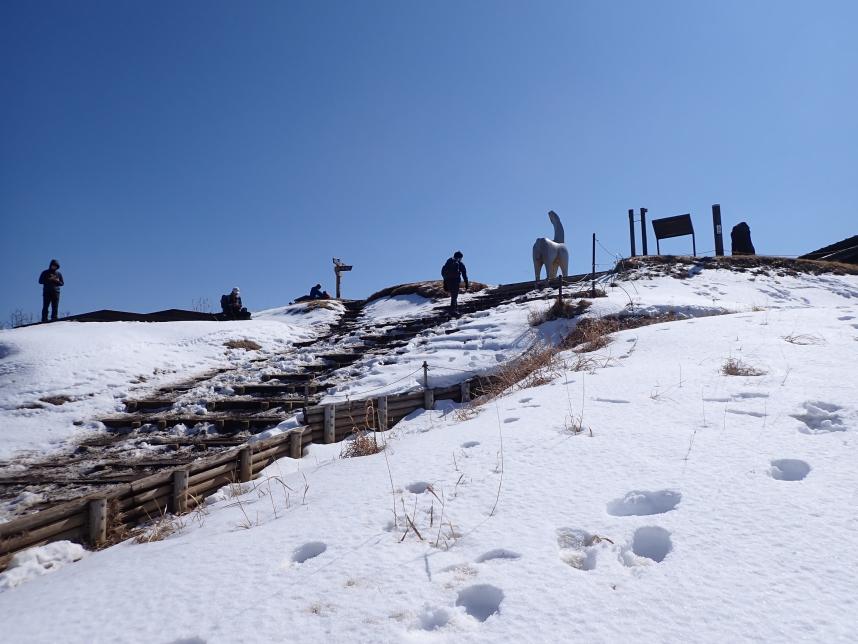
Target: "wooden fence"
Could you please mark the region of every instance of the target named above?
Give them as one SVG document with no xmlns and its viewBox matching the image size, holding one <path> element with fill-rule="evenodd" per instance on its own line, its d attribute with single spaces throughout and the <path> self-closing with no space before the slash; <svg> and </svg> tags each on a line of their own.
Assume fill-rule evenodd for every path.
<svg viewBox="0 0 858 644">
<path fill-rule="evenodd" d="M 386 430 L 419 408 L 431 409 L 436 401 L 445 399 L 463 402 L 470 400 L 472 387 L 479 391 L 486 379 L 478 377 L 449 387 L 422 390 L 403 394 L 310 407 L 304 412 L 304 425 L 274 437 L 242 445 L 213 457 L 186 464 L 57 505 L 0 525 L 0 571 L 6 568 L 14 552 L 64 539 L 97 548 L 116 541 L 126 528 L 144 523 L 167 513 L 182 514 L 192 509 L 206 497 L 227 484 L 249 481 L 274 461 L 285 456 L 299 459 L 308 443 L 331 443 L 340 441 L 358 430 Z"/>
</svg>

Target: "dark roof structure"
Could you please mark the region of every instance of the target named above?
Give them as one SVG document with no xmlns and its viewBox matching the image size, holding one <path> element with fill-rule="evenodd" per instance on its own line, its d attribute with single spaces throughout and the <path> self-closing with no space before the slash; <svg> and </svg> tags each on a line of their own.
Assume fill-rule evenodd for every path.
<svg viewBox="0 0 858 644">
<path fill-rule="evenodd" d="M 841 262 L 841 263 L 858 264 L 858 234 L 851 237 L 804 255 L 799 259 L 806 259 Z"/>
</svg>

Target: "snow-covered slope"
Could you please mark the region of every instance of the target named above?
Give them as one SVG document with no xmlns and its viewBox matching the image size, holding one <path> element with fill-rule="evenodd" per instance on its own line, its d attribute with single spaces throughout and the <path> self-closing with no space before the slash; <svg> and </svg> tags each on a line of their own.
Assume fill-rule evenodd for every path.
<svg viewBox="0 0 858 644">
<path fill-rule="evenodd" d="M 595 316 L 630 308 L 683 313 L 686 319 L 617 333 L 586 371 L 562 370 L 546 385 L 516 391 L 464 413 L 447 404 L 414 414 L 387 434 L 382 454 L 340 459 L 341 445 L 312 445 L 301 460 L 281 459 L 244 490 L 224 489 L 165 540 L 143 545 L 129 541 L 37 578 L 12 571 L 0 576 L 0 619 L 11 642 L 136 642 L 401 641 L 436 642 L 555 641 L 853 641 L 856 624 L 858 396 L 853 374 L 858 354 L 858 278 L 846 276 L 767 277 L 707 270 L 681 280 L 666 276 L 621 282 L 589 312 Z M 462 330 L 414 339 L 395 364 L 358 364 L 353 389 L 389 386 L 425 358 L 470 373 L 515 354 L 531 340 L 558 336 L 564 323 L 533 331 L 526 323 L 529 311 L 546 303 L 522 303 L 450 323 Z M 402 314 L 424 302 L 379 304 L 377 315 Z M 729 359 L 759 371 L 760 376 L 723 375 Z M 561 356 L 571 366 L 578 356 L 569 351 Z M 45 378 L 44 391 L 59 390 Z M 20 566 L 36 566 L 31 555 Z"/>
<path fill-rule="evenodd" d="M 79 432 L 97 431 L 101 425 L 91 420 L 122 409 L 122 399 L 131 396 L 142 397 L 162 386 L 190 379 L 216 368 L 240 366 L 250 358 L 277 354 L 286 350 L 293 342 L 314 337 L 337 317 L 339 311 L 320 308 L 309 312 L 302 306 L 291 306 L 256 313 L 253 320 L 237 322 L 190 322 L 156 323 L 128 322 L 92 323 L 61 322 L 11 330 L 0 330 L 0 460 L 20 450 L 43 450 L 56 446 Z M 258 352 L 225 349 L 225 341 L 251 339 L 263 347 Z M 65 396 L 69 401 L 59 405 L 41 400 Z"/>
</svg>

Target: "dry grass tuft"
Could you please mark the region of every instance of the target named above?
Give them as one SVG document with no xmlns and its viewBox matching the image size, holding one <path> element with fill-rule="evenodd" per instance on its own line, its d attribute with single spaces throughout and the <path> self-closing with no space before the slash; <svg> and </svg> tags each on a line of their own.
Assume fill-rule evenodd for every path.
<svg viewBox="0 0 858 644">
<path fill-rule="evenodd" d="M 730 358 L 722 366 L 721 371 L 723 375 L 736 376 L 759 376 L 764 375 L 766 371 L 758 369 L 744 363 L 740 360 L 735 358 Z"/>
<path fill-rule="evenodd" d="M 141 530 L 134 538 L 135 543 L 142 544 L 155 542 L 164 540 L 171 535 L 181 531 L 186 524 L 183 518 L 164 512 Z"/>
<path fill-rule="evenodd" d="M 826 343 L 824 338 L 820 336 L 812 334 L 792 334 L 783 337 L 784 340 L 792 344 L 799 345 L 821 345 Z"/>
<path fill-rule="evenodd" d="M 306 311 L 318 309 L 322 309 L 333 310 L 337 308 L 334 300 L 330 299 L 319 299 L 315 300 L 309 300 L 304 302 Z"/>
<path fill-rule="evenodd" d="M 341 458 L 351 458 L 371 455 L 379 453 L 384 449 L 384 445 L 378 442 L 375 432 L 369 431 L 367 432 L 357 432 L 352 440 L 344 442 L 340 455 Z"/>
<path fill-rule="evenodd" d="M 520 356 L 504 364 L 481 385 L 482 392 L 480 403 L 493 399 L 510 390 L 515 391 L 547 384 L 563 373 L 565 365 L 558 355 L 559 351 L 558 347 L 547 345 L 535 345 Z"/>
<path fill-rule="evenodd" d="M 251 340 L 245 339 L 240 340 L 230 340 L 225 342 L 224 346 L 230 349 L 257 350 L 261 349 L 261 345 Z"/>
<path fill-rule="evenodd" d="M 593 303 L 583 299 L 573 304 L 570 300 L 564 300 L 556 299 L 548 309 L 540 311 L 538 310 L 531 311 L 528 316 L 528 323 L 533 327 L 538 326 L 546 322 L 558 319 L 569 319 L 583 314 Z"/>
</svg>

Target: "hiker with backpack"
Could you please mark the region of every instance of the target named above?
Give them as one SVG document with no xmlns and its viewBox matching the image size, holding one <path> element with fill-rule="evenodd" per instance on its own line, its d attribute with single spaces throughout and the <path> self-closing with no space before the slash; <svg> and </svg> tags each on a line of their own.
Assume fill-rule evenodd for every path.
<svg viewBox="0 0 858 644">
<path fill-rule="evenodd" d="M 444 290 L 450 293 L 451 298 L 450 307 L 450 314 L 454 316 L 458 317 L 457 301 L 460 287 L 460 282 L 464 279 L 465 291 L 468 291 L 469 283 L 466 268 L 462 261 L 463 255 L 461 251 L 456 251 L 453 256 L 446 261 L 442 268 L 441 273 Z"/>
<path fill-rule="evenodd" d="M 234 287 L 229 295 L 223 295 L 221 298 L 221 303 L 223 314 L 229 319 L 243 320 L 250 319 L 251 315 L 249 311 L 243 307 L 239 287 Z"/>
<path fill-rule="evenodd" d="M 48 322 L 48 308 L 51 307 L 51 321 L 56 321 L 58 318 L 58 306 L 60 294 L 60 289 L 64 284 L 63 276 L 58 270 L 60 266 L 56 259 L 52 259 L 47 270 L 41 272 L 38 283 L 43 285 L 43 304 L 41 318 L 42 322 Z"/>
</svg>

